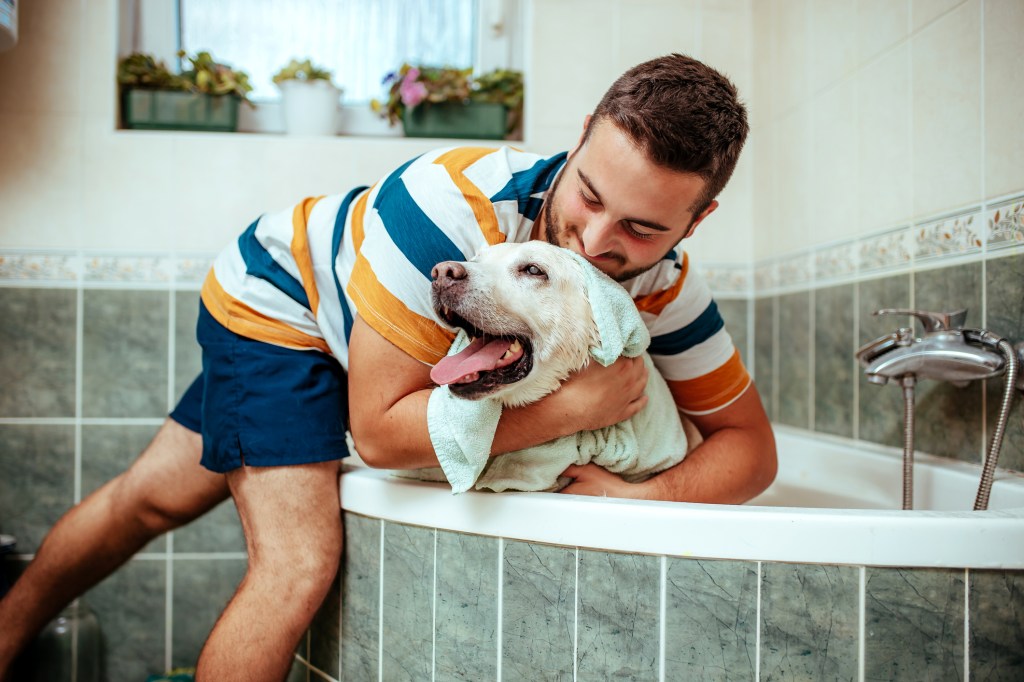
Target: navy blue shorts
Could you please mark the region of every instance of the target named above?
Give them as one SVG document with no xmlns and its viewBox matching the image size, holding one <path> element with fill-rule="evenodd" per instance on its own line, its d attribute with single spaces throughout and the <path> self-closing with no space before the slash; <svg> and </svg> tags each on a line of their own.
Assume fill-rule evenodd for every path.
<svg viewBox="0 0 1024 682">
<path fill-rule="evenodd" d="M 202 372 L 187 390 L 170 415 L 176 422 L 203 436 L 202 465 L 211 471 L 224 473 L 243 466 L 279 466 L 338 460 L 348 455 L 345 436 L 348 413 L 347 375 L 336 359 L 318 350 L 299 351 L 252 340 L 229 331 L 216 321 L 201 302 L 196 336 L 202 348 Z"/>
</svg>

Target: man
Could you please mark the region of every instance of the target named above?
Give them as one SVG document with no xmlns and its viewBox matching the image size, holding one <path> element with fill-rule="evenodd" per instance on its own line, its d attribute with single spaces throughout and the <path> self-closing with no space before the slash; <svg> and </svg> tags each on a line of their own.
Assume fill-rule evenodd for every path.
<svg viewBox="0 0 1024 682">
<path fill-rule="evenodd" d="M 238 509 L 249 550 L 249 571 L 205 644 L 198 666 L 197 679 L 281 679 L 287 674 L 295 646 L 330 587 L 341 557 L 342 529 L 336 495 L 339 460 L 346 454 L 344 414 L 363 459 L 372 466 L 399 468 L 438 466 L 427 427 L 430 367 L 445 354 L 453 336 L 431 318 L 428 273 L 437 261 L 468 258 L 488 243 L 544 239 L 579 253 L 629 289 L 652 333 L 651 353 L 680 407 L 704 438 L 681 464 L 638 485 L 593 466 L 572 467 L 566 493 L 687 501 L 742 502 L 766 488 L 775 475 L 775 449 L 768 420 L 711 299 L 683 253 L 673 248 L 718 207 L 715 199 L 733 171 L 748 130 L 745 112 L 728 80 L 694 59 L 673 55 L 637 66 L 617 80 L 585 124 L 574 150 L 547 158 L 508 149 L 444 149 L 412 160 L 374 186 L 337 197 L 308 199 L 288 211 L 263 216 L 218 258 L 203 288 L 197 336 L 203 348 L 203 372 L 135 465 L 74 508 L 54 526 L 20 580 L 0 605 L 0 675 L 16 652 L 67 602 L 103 578 L 154 537 L 201 515 L 231 494 Z M 603 428 L 628 418 L 644 407 L 645 370 L 640 360 L 623 359 L 606 368 L 595 363 L 534 405 L 504 411 L 492 448 L 495 456 L 585 429 Z"/>
</svg>

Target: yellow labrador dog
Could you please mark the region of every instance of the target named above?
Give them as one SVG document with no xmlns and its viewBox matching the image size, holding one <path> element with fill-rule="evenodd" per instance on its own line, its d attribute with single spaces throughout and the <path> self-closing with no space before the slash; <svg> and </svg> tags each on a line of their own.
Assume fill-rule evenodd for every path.
<svg viewBox="0 0 1024 682">
<path fill-rule="evenodd" d="M 554 391 L 568 376 L 589 364 L 592 348 L 605 352 L 615 344 L 602 343 L 608 316 L 596 318 L 592 307 L 613 301 L 624 313 L 615 317 L 613 325 L 633 328 L 626 336 L 643 342 L 629 354 L 640 354 L 650 338 L 626 291 L 572 252 L 543 241 L 488 246 L 469 262 L 442 262 L 433 267 L 432 300 L 436 315 L 445 325 L 464 330 L 471 340 L 464 349 L 441 360 L 430 373 L 433 382 L 447 387 L 457 403 L 495 401 L 506 407 L 531 403 Z M 476 488 L 494 490 L 557 490 L 569 482 L 559 476 L 571 464 L 595 463 L 636 482 L 678 463 L 687 453 L 687 438 L 668 388 L 646 353 L 642 353 L 648 368 L 648 405 L 630 420 L 597 431 L 585 431 L 538 446 L 488 459 L 478 479 L 472 482 Z M 470 407 L 464 424 L 441 425 L 454 432 L 464 428 L 479 428 L 480 420 Z M 429 480 L 446 480 L 438 468 L 407 474 Z M 467 440 L 457 434 L 446 434 L 445 441 Z M 446 452 L 438 451 L 439 460 L 446 465 Z M 468 489 L 468 483 L 461 480 L 459 488 Z M 457 482 L 448 476 L 455 491 Z"/>
</svg>

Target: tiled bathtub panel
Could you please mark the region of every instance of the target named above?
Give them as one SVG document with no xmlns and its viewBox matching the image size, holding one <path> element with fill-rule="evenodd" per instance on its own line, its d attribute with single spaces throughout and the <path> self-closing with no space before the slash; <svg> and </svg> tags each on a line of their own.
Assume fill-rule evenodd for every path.
<svg viewBox="0 0 1024 682">
<path fill-rule="evenodd" d="M 158 427 L 129 425 L 105 426 L 83 425 L 82 430 L 81 479 L 81 495 L 82 499 L 115 477 L 127 470 L 152 439 Z M 163 552 L 166 548 L 166 538 L 161 536 L 149 543 L 142 552 Z"/>
<path fill-rule="evenodd" d="M 857 322 L 859 326 L 857 341 L 858 347 L 910 323 L 909 318 L 901 316 L 873 316 L 875 311 L 887 308 L 908 309 L 911 305 L 910 274 L 905 274 L 859 282 L 858 287 L 858 297 Z M 858 363 L 856 379 L 859 383 L 858 410 L 858 435 L 860 439 L 901 448 L 903 442 L 903 404 L 901 388 L 891 383 L 881 386 L 869 383 L 864 376 L 862 369 Z"/>
<path fill-rule="evenodd" d="M 158 560 L 132 560 L 87 593 L 83 598 L 96 614 L 101 628 L 103 672 L 101 679 L 111 682 L 122 680 L 145 680 L 148 676 L 165 671 L 166 591 L 166 562 Z"/>
<path fill-rule="evenodd" d="M 917 450 L 964 460 L 970 462 L 979 462 L 984 447 L 982 429 L 982 382 L 975 380 L 962 389 L 945 382 L 923 381 L 916 387 L 915 420 L 916 427 L 915 442 Z M 943 312 L 968 308 L 966 327 L 977 327 L 982 325 L 982 262 L 967 264 L 914 273 L 915 309 Z M 918 335 L 921 329 L 920 323 L 915 323 Z"/>
<path fill-rule="evenodd" d="M 384 523 L 383 571 L 383 610 L 382 673 L 383 679 L 396 681 L 429 679 L 432 675 L 434 554 L 435 530 L 392 523 Z"/>
<path fill-rule="evenodd" d="M 502 679 L 508 681 L 573 680 L 574 624 L 576 589 L 575 572 L 576 551 L 568 548 L 506 541 L 504 545 L 503 600 Z"/>
<path fill-rule="evenodd" d="M 172 629 L 172 666 L 177 667 L 195 667 L 202 647 L 216 622 L 230 600 L 245 574 L 247 563 L 245 559 L 217 559 L 207 558 L 185 559 L 176 558 L 173 563 L 173 609 L 174 619 Z"/>
<path fill-rule="evenodd" d="M 1 424 L 0 429 L 0 533 L 16 536 L 18 553 L 34 553 L 48 530 L 74 502 L 74 458 L 75 440 L 74 427 L 61 425 L 31 425 Z"/>
<path fill-rule="evenodd" d="M 711 561 L 670 558 L 667 566 L 665 642 L 665 680 L 689 680 L 712 679 L 725 682 L 753 680 L 755 672 L 757 625 L 757 562 Z"/>
<path fill-rule="evenodd" d="M 129 417 L 161 417 L 167 414 L 169 293 L 155 291 L 88 290 L 83 293 L 82 415 L 86 417 L 122 418 Z"/>
<path fill-rule="evenodd" d="M 727 329 L 746 366 L 750 368 L 750 361 L 748 347 L 748 313 L 749 302 L 745 300 L 715 300 Z"/>
<path fill-rule="evenodd" d="M 854 285 L 843 285 L 815 291 L 815 348 L 814 379 L 815 393 L 814 430 L 844 437 L 853 437 L 853 371 Z"/>
<path fill-rule="evenodd" d="M 783 424 L 806 429 L 811 428 L 810 417 L 810 381 L 811 333 L 809 315 L 810 291 L 780 296 L 778 300 L 778 345 L 775 350 L 778 354 L 777 420 Z"/>
<path fill-rule="evenodd" d="M 497 679 L 498 575 L 498 539 L 439 531 L 437 542 L 437 566 L 435 680 L 476 680 Z"/>
<path fill-rule="evenodd" d="M 960 680 L 964 678 L 964 571 L 956 569 L 893 569 L 868 567 L 865 594 L 865 679 L 882 681 L 910 679 L 935 680 Z"/>
<path fill-rule="evenodd" d="M 0 318 L 4 321 L 0 328 L 0 374 L 3 378 L 0 393 L 0 417 L 73 417 L 75 413 L 75 379 L 77 295 L 75 291 L 60 289 L 0 288 Z"/>
<path fill-rule="evenodd" d="M 659 675 L 660 558 L 653 556 L 580 550 L 578 582 L 578 638 L 577 669 L 579 679 L 602 679 L 657 680 Z"/>
<path fill-rule="evenodd" d="M 1016 344 L 1024 340 L 1024 253 L 1019 252 L 1010 256 L 986 261 L 986 303 L 987 309 L 986 328 Z M 1010 419 L 1007 423 L 998 466 L 1024 472 L 1024 403 L 1017 392 L 1014 401 Z M 1003 377 L 986 381 L 987 415 L 987 439 L 991 439 L 997 422 L 1005 384 Z"/>
<path fill-rule="evenodd" d="M 765 563 L 762 568 L 761 680 L 855 680 L 858 674 L 859 582 L 859 569 L 841 566 Z"/>
<path fill-rule="evenodd" d="M 175 342 L 174 357 L 175 361 L 173 395 L 176 403 L 201 370 L 201 349 L 196 339 L 196 327 L 199 305 L 199 293 L 194 291 L 181 291 L 175 293 L 175 317 L 174 324 Z"/>
<path fill-rule="evenodd" d="M 766 412 L 771 420 L 776 419 L 775 402 L 773 398 L 773 390 L 776 382 L 773 368 L 774 348 L 774 331 L 775 309 L 777 301 L 776 297 L 758 298 L 754 303 L 755 366 L 754 377 Z"/>
<path fill-rule="evenodd" d="M 1024 572 L 971 570 L 969 574 L 970 672 L 971 679 L 998 682 L 1017 682 L 1024 679 Z"/>
<path fill-rule="evenodd" d="M 378 679 L 380 569 L 381 521 L 346 512 L 344 516 L 345 538 L 344 542 L 341 584 L 342 633 L 342 679 L 353 681 Z"/>
<path fill-rule="evenodd" d="M 313 666 L 337 680 L 340 676 L 340 615 L 341 601 L 340 572 L 335 578 L 327 595 L 316 614 L 309 632 L 309 660 Z"/>
</svg>

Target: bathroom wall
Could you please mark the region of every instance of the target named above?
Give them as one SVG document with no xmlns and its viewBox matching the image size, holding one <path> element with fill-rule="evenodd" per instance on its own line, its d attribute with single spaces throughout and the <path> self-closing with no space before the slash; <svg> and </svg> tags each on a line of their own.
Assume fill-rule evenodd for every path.
<svg viewBox="0 0 1024 682">
<path fill-rule="evenodd" d="M 902 399 L 898 387 L 868 385 L 852 357 L 859 344 L 912 322 L 906 317 L 872 318 L 878 308 L 968 309 L 967 326 L 988 328 L 1016 342 L 1024 339 L 1024 137 L 1020 132 L 1024 95 L 1015 84 L 1024 63 L 1018 28 L 1024 24 L 1024 4 L 1010 0 L 863 2 L 791 0 L 754 3 L 755 49 L 753 149 L 755 153 L 753 294 L 756 378 L 770 416 L 777 422 L 824 433 L 897 446 L 902 445 Z M 925 381 L 916 390 L 917 449 L 935 454 L 979 463 L 994 429 L 1003 385 L 998 379 L 961 388 Z M 1024 432 L 1018 403 L 1009 424 L 1000 465 L 1024 471 Z"/>
</svg>

